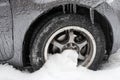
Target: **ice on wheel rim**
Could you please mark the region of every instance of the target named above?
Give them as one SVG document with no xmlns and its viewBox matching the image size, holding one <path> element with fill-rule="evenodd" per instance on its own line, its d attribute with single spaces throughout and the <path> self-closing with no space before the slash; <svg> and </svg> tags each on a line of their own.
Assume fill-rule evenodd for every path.
<svg viewBox="0 0 120 80">
<path fill-rule="evenodd" d="M 56 53 L 60 53 L 64 50 L 69 49 L 73 49 L 77 51 L 78 53 L 78 64 L 83 65 L 81 66 L 89 67 L 92 63 L 95 57 L 96 53 L 96 45 L 95 40 L 91 33 L 87 30 L 78 26 L 68 26 L 64 27 L 60 29 L 59 29 L 51 35 L 52 36 L 48 39 L 44 49 L 44 57 L 46 61 L 48 57 L 49 52 L 50 53 L 52 53 L 48 50 L 51 49 L 53 50 L 51 50 L 53 54 Z M 50 48 L 51 47 L 53 48 Z"/>
</svg>

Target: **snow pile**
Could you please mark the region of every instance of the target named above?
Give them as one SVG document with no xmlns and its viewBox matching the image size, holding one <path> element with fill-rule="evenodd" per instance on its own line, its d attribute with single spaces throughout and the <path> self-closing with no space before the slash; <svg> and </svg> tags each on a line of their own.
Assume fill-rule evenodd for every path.
<svg viewBox="0 0 120 80">
<path fill-rule="evenodd" d="M 41 69 L 33 73 L 22 72 L 13 68 L 13 67 L 6 64 L 7 65 L 0 65 L 0 80 L 102 80 L 100 79 L 107 80 L 119 80 L 120 78 L 120 50 L 117 51 L 115 55 L 114 53 L 110 58 L 109 62 L 105 64 L 104 65 L 102 70 L 94 71 L 89 70 L 80 66 L 78 67 L 76 67 L 77 63 L 77 60 L 76 60 L 78 56 L 77 52 L 72 50 L 67 50 L 65 51 L 61 54 L 56 54 L 49 57 L 49 59 Z"/>
</svg>

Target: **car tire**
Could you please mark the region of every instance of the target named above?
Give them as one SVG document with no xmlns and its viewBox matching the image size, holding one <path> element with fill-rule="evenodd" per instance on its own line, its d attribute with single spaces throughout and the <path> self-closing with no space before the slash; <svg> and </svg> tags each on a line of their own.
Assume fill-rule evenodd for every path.
<svg viewBox="0 0 120 80">
<path fill-rule="evenodd" d="M 70 28 L 71 30 L 73 26 L 74 27 L 77 27 L 73 29 L 75 29 L 74 33 L 75 35 L 75 31 L 77 34 L 77 32 L 76 28 L 80 29 L 80 32 L 83 28 L 83 30 L 80 34 L 84 33 L 84 31 L 88 31 L 86 32 L 87 33 L 82 35 L 86 35 L 88 37 L 82 36 L 84 37 L 83 38 L 85 37 L 86 39 L 90 36 L 92 36 L 93 40 L 93 43 L 89 43 L 89 42 L 88 43 L 86 47 L 90 46 L 89 47 L 89 49 L 86 48 L 85 50 L 88 50 L 88 55 L 91 54 L 91 59 L 90 57 L 87 64 L 86 62 L 83 66 L 90 69 L 95 70 L 97 70 L 102 61 L 105 54 L 105 49 L 106 49 L 105 45 L 106 47 L 105 37 L 101 28 L 99 24 L 96 23 L 93 25 L 88 17 L 76 14 L 64 14 L 62 15 L 54 16 L 54 17 L 46 19 L 45 24 L 41 26 L 42 25 L 38 25 L 38 28 L 36 29 L 34 34 L 32 35 L 32 39 L 30 45 L 30 55 L 29 55 L 31 67 L 32 67 L 33 71 L 35 71 L 41 68 L 47 60 L 45 51 L 46 47 L 48 41 L 54 33 L 60 30 L 62 30 L 62 28 L 66 30 Z M 52 45 L 51 44 L 50 42 L 50 46 L 52 46 L 48 48 L 52 48 L 54 46 Z M 54 51 L 51 51 L 52 55 L 55 51 L 54 49 Z M 68 47 L 64 49 L 70 48 L 71 47 Z M 56 50 L 57 51 L 60 52 L 60 50 Z M 92 39 L 90 39 L 91 40 L 90 42 L 92 42 Z M 94 51 L 94 55 L 93 53 L 92 51 Z M 88 35 L 87 32 L 89 33 Z M 55 37 L 54 35 L 53 37 Z M 88 41 L 90 40 L 88 39 Z M 73 49 L 72 47 L 71 49 Z M 93 46 L 94 45 L 96 46 Z M 84 51 L 83 52 L 84 54 Z M 89 52 L 92 52 L 90 53 Z M 90 62 L 91 61 L 93 62 Z"/>
</svg>

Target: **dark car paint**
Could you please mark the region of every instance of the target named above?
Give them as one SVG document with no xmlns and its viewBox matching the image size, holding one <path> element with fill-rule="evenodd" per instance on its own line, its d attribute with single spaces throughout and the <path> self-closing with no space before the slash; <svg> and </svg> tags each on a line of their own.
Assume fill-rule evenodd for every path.
<svg viewBox="0 0 120 80">
<path fill-rule="evenodd" d="M 1 52 L 0 55 L 7 53 L 8 55 L 6 59 L 3 60 L 5 60 L 10 59 L 10 60 L 6 61 L 17 66 L 23 66 L 22 53 L 23 44 L 25 36 L 30 27 L 30 26 L 38 17 L 39 16 L 56 6 L 69 3 L 77 4 L 81 6 L 84 6 L 91 9 L 90 11 L 91 22 L 94 23 L 94 19 L 93 12 L 95 10 L 105 17 L 107 19 L 111 26 L 112 30 L 111 35 L 113 35 L 113 40 L 114 38 L 112 49 L 112 53 L 118 49 L 119 47 L 120 49 L 120 37 L 119 33 L 120 27 L 120 21 L 119 8 L 117 8 L 115 4 L 116 4 L 116 0 L 115 0 L 111 3 L 110 4 L 106 2 L 103 0 L 52 0 L 47 2 L 46 0 L 45 1 L 43 0 L 0 0 L 0 4 L 1 3 L 3 2 L 9 4 L 4 7 L 9 11 L 6 11 L 7 17 L 6 16 L 7 20 L 5 24 L 5 22 L 1 23 L 0 24 L 4 26 L 1 28 L 3 34 L 0 35 L 0 41 L 1 45 L 5 45 L 3 46 L 5 47 L 1 46 L 0 47 Z M 0 12 L 0 14 L 3 18 L 3 16 L 6 15 L 1 13 L 3 11 L 1 11 Z M 4 8 L 0 6 L 0 10 L 1 9 L 4 11 L 6 10 Z M 5 20 L 5 18 L 1 19 L 0 20 L 0 21 Z M 4 59 L 0 58 L 0 60 L 2 60 Z M 118 2 L 117 5 L 119 6 Z M 3 51 L 5 50 L 6 52 Z M 11 14 L 12 12 L 12 16 Z M 5 27 L 5 31 L 4 29 Z M 14 44 L 13 42 L 14 40 Z M 8 43 L 8 47 L 7 45 Z M 11 59 L 9 58 L 13 58 Z"/>
</svg>

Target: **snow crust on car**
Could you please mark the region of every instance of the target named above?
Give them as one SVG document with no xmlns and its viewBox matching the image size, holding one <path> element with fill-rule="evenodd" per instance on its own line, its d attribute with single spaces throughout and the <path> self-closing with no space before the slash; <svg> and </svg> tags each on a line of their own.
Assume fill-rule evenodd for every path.
<svg viewBox="0 0 120 80">
<path fill-rule="evenodd" d="M 80 66 L 78 67 L 76 67 L 77 63 L 77 60 L 76 60 L 78 56 L 77 52 L 73 50 L 68 50 L 64 51 L 64 52 L 60 54 L 50 55 L 49 59 L 41 69 L 33 73 L 29 73 L 26 71 L 22 71 L 22 72 L 18 70 L 17 70 L 11 66 L 7 64 L 3 65 L 0 65 L 0 80 L 103 80 L 101 79 L 106 80 L 119 80 L 120 78 L 119 73 L 120 75 L 120 50 L 119 50 L 114 54 L 112 54 L 112 55 L 107 63 L 103 65 L 101 70 L 95 71 L 89 70 Z"/>
<path fill-rule="evenodd" d="M 112 3 L 114 0 L 107 0 L 108 3 Z"/>
<path fill-rule="evenodd" d="M 33 0 L 34 2 L 39 4 L 40 3 L 48 3 L 53 1 L 57 1 L 55 0 Z"/>
<path fill-rule="evenodd" d="M 38 3 L 48 3 L 54 1 L 55 1 L 57 0 L 33 0 L 33 2 Z M 106 0 L 106 2 L 111 3 L 115 0 Z"/>
</svg>

